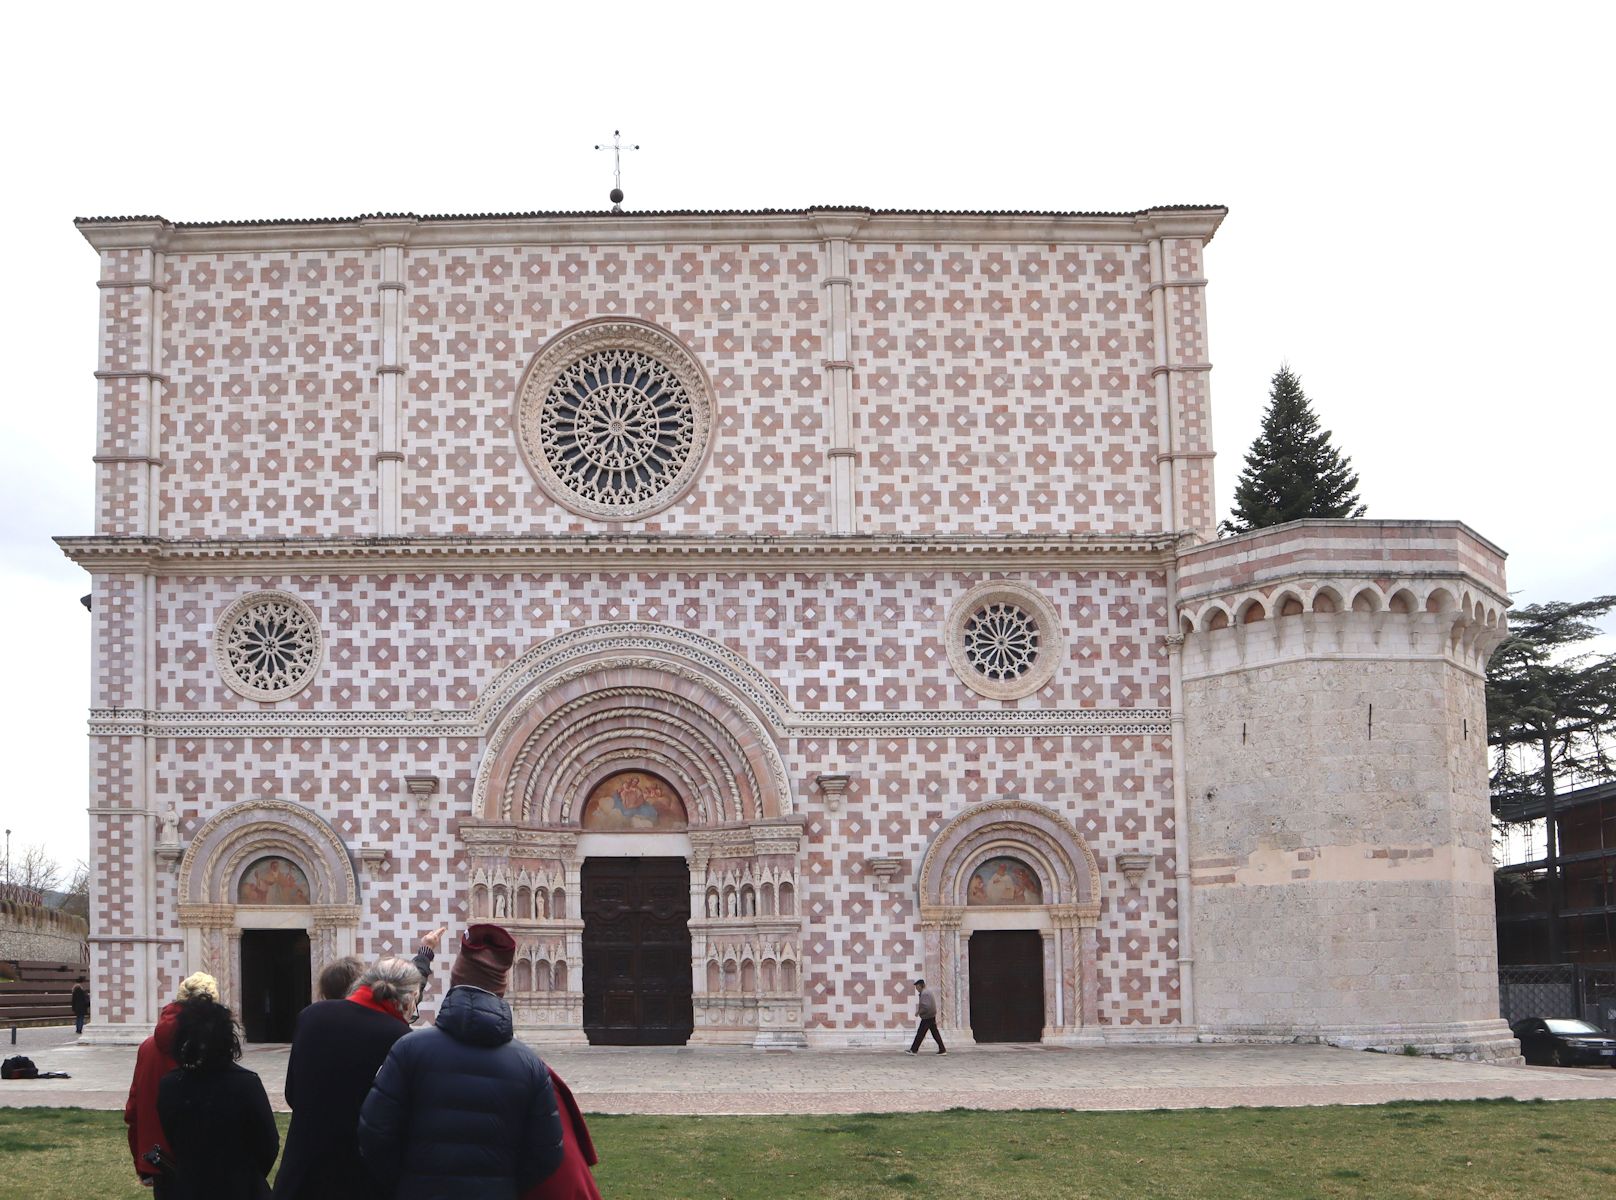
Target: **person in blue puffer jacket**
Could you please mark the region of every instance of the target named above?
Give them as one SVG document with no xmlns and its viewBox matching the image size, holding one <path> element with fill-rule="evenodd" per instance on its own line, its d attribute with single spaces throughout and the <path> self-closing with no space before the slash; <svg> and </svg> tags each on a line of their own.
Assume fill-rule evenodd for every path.
<svg viewBox="0 0 1616 1200">
<path fill-rule="evenodd" d="M 359 1150 L 382 1195 L 398 1200 L 513 1200 L 556 1170 L 563 1158 L 563 1133 L 547 1066 L 529 1046 L 513 1040 L 512 1011 L 503 998 L 515 949 L 514 938 L 500 926 L 473 925 L 464 935 L 434 1027 L 407 1034 L 392 1046 L 363 1105 L 358 1130 Z"/>
</svg>

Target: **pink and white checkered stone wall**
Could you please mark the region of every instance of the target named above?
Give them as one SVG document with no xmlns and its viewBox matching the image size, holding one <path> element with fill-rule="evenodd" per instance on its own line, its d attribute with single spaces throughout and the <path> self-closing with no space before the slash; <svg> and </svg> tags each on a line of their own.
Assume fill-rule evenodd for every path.
<svg viewBox="0 0 1616 1200">
<path fill-rule="evenodd" d="M 325 246 L 291 228 L 208 242 L 206 231 L 102 250 L 98 535 L 220 544 L 205 569 L 96 570 L 94 710 L 136 710 L 191 722 L 186 731 L 152 737 L 101 731 L 91 741 L 96 969 L 109 1021 L 146 1022 L 190 964 L 178 939 L 173 865 L 154 860 L 151 815 L 175 804 L 186 843 L 210 818 L 242 798 L 292 799 L 325 819 L 349 845 L 389 852 L 360 870 L 359 954 L 400 949 L 419 927 L 467 916 L 467 858 L 457 833 L 485 747 L 472 735 L 256 732 L 242 722 L 301 715 L 464 714 L 515 658 L 560 632 L 622 621 L 656 622 L 717 640 L 764 674 L 797 713 L 981 714 L 981 732 L 784 738 L 779 747 L 806 828 L 801 866 L 806 1027 L 847 1034 L 903 1026 L 913 1005 L 904 983 L 921 960 L 913 875 L 938 828 L 978 799 L 1026 799 L 1062 814 L 1105 865 L 1124 852 L 1150 855 L 1153 865 L 1136 889 L 1102 869 L 1097 972 L 1101 1024 L 1162 1027 L 1179 1021 L 1172 762 L 1167 733 L 991 734 L 993 715 L 1169 708 L 1166 636 L 1172 632 L 1164 560 L 1110 567 L 1086 559 L 1006 571 L 934 559 L 925 569 L 765 568 L 502 570 L 485 568 L 233 567 L 227 539 L 369 539 L 379 532 L 379 361 L 386 282 L 381 250 L 359 235 Z M 582 534 L 822 536 L 831 530 L 828 259 L 825 241 L 808 235 L 682 241 L 675 225 L 638 241 L 491 237 L 487 244 L 407 245 L 401 271 L 399 538 L 541 538 Z M 1136 229 L 1119 224 L 1117 239 L 884 239 L 871 231 L 848 242 L 858 533 L 940 539 L 996 536 L 1164 537 L 1157 369 L 1171 360 L 1176 450 L 1172 476 L 1184 527 L 1210 530 L 1212 506 L 1201 259 L 1203 235 L 1162 240 L 1163 281 Z M 516 447 L 512 415 L 523 370 L 543 345 L 580 321 L 631 315 L 667 329 L 703 363 L 716 401 L 710 454 L 692 489 L 673 507 L 627 526 L 573 515 L 540 490 Z M 1059 669 L 1043 689 L 1018 701 L 987 700 L 963 684 L 949 664 L 944 627 L 954 598 L 998 575 L 1029 585 L 1056 607 L 1064 641 Z M 312 606 L 326 643 L 314 683 L 279 705 L 248 701 L 223 684 L 211 648 L 220 613 L 238 596 L 273 587 Z M 816 803 L 813 778 L 829 770 L 854 777 L 840 812 Z M 438 775 L 444 790 L 421 810 L 403 793 L 405 775 Z M 872 855 L 905 860 L 890 891 L 865 874 Z M 1170 348 L 1154 344 L 1153 284 L 1165 288 Z"/>
</svg>

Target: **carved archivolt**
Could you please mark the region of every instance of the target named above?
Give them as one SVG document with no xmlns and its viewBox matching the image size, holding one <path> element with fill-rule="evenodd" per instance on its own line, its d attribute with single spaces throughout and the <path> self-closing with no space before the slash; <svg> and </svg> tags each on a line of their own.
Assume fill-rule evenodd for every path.
<svg viewBox="0 0 1616 1200">
<path fill-rule="evenodd" d="M 178 898 L 181 905 L 234 906 L 240 877 L 253 862 L 269 854 L 288 858 L 304 871 L 309 883 L 311 904 L 318 907 L 357 905 L 357 882 L 345 844 L 327 822 L 296 803 L 263 798 L 235 803 L 209 819 L 191 840 L 179 867 Z"/>
<path fill-rule="evenodd" d="M 588 322 L 563 332 L 539 352 L 524 376 L 517 398 L 516 425 L 519 448 L 542 487 L 559 503 L 579 514 L 611 520 L 637 519 L 656 513 L 677 501 L 695 479 L 707 451 L 713 420 L 712 389 L 700 364 L 682 342 L 656 326 L 632 319 L 612 318 Z"/>
<path fill-rule="evenodd" d="M 692 824 L 711 825 L 781 817 L 794 811 L 789 782 L 770 721 L 759 713 L 756 703 L 777 704 L 779 694 L 748 664 L 742 671 L 724 658 L 740 658 L 701 638 L 723 654 L 686 656 L 687 640 L 646 635 L 654 627 L 636 626 L 630 639 L 643 647 L 640 653 L 623 653 L 624 628 L 610 627 L 589 631 L 595 636 L 562 635 L 566 648 L 546 643 L 518 674 L 527 688 L 514 693 L 503 676 L 493 690 L 507 701 L 489 736 L 473 794 L 473 810 L 489 819 L 564 824 L 575 818 L 573 808 L 606 771 L 640 768 L 669 777 L 693 805 Z M 720 675 L 719 662 L 731 669 Z"/>
<path fill-rule="evenodd" d="M 1085 923 L 1098 916 L 1098 863 L 1091 849 L 1074 827 L 1057 813 L 1029 804 L 1011 801 L 991 801 L 966 808 L 941 829 L 926 853 L 919 876 L 922 920 L 945 920 L 966 906 L 970 876 L 984 861 L 1003 854 L 1019 858 L 1038 873 L 1044 908 L 1059 910 L 1053 915 Z"/>
</svg>

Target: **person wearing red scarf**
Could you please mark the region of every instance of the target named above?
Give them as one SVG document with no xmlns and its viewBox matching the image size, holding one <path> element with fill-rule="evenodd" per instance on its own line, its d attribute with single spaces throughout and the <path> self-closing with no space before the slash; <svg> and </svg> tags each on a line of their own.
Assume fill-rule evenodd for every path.
<svg viewBox="0 0 1616 1200">
<path fill-rule="evenodd" d="M 378 1194 L 358 1155 L 357 1130 L 359 1113 L 374 1077 L 395 1042 L 406 1034 L 423 984 L 420 972 L 408 960 L 386 957 L 367 970 L 345 999 L 318 1002 L 304 1009 L 298 1018 L 287 1069 L 285 1095 L 293 1114 L 273 1195 L 278 1200 L 365 1200 Z"/>
</svg>

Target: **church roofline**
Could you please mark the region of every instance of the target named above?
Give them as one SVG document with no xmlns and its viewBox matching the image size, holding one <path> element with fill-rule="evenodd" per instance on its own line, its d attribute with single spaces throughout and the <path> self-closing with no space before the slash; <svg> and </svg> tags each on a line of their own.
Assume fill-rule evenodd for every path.
<svg viewBox="0 0 1616 1200">
<path fill-rule="evenodd" d="M 831 237 L 881 241 L 1054 242 L 1143 242 L 1159 236 L 1188 236 L 1210 241 L 1228 210 L 1219 205 L 1171 205 L 1128 212 L 956 211 L 824 206 L 799 209 L 542 212 L 454 214 L 374 213 L 348 217 L 194 222 L 174 222 L 157 215 L 76 217 L 79 232 L 97 249 L 147 248 L 198 251 L 296 246 L 310 248 L 388 244 L 465 245 L 508 241 L 539 244 L 612 243 L 701 239 L 705 242 L 816 241 Z"/>
<path fill-rule="evenodd" d="M 687 571 L 825 571 L 878 568 L 915 571 L 1005 569 L 1151 568 L 1171 563 L 1179 539 L 1167 534 L 1148 533 L 1133 537 L 1091 534 L 1059 536 L 743 535 L 690 536 L 633 534 L 559 535 L 547 538 L 422 536 L 385 538 L 343 537 L 177 540 L 131 536 L 65 536 L 54 539 L 67 557 L 88 571 L 191 575 L 259 573 L 321 574 L 434 569 L 457 571 L 677 569 Z"/>
</svg>

